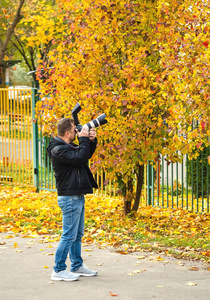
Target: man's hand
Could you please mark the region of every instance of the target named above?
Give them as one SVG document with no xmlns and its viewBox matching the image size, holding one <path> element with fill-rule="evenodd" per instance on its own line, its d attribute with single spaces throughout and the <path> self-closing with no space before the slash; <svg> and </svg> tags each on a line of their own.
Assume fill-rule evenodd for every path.
<svg viewBox="0 0 210 300">
<path fill-rule="evenodd" d="M 80 137 L 89 137 L 89 130 L 87 128 L 83 127 L 82 126 L 82 130 L 80 132 L 76 129 L 77 136 Z"/>
<path fill-rule="evenodd" d="M 96 137 L 96 132 L 95 128 L 91 128 L 93 129 L 90 129 L 89 136 L 89 138 L 92 142 Z"/>
</svg>

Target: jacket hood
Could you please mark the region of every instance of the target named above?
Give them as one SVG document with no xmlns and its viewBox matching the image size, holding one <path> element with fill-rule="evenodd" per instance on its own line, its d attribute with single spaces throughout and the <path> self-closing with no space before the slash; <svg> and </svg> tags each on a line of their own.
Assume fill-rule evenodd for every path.
<svg viewBox="0 0 210 300">
<path fill-rule="evenodd" d="M 51 138 L 51 139 L 48 146 L 47 151 L 50 158 L 51 158 L 51 150 L 55 147 L 59 145 L 61 145 L 65 143 L 61 138 L 55 137 L 57 138 Z"/>
<path fill-rule="evenodd" d="M 51 152 L 54 147 L 62 145 L 67 145 L 69 147 L 74 149 L 78 147 L 78 145 L 71 143 L 69 144 L 67 143 L 62 139 L 58 137 L 54 137 L 56 138 L 52 138 L 49 143 L 47 150 L 49 156 L 51 159 Z"/>
</svg>

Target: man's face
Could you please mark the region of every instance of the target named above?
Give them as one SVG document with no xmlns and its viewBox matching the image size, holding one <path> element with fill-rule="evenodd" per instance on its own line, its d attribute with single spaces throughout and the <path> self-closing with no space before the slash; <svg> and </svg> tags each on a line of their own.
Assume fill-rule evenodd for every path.
<svg viewBox="0 0 210 300">
<path fill-rule="evenodd" d="M 73 141 L 74 140 L 75 140 L 76 133 L 75 132 L 75 128 L 76 128 L 74 124 L 71 129 L 72 130 L 70 130 L 66 132 L 67 134 L 67 136 L 69 143 Z"/>
</svg>

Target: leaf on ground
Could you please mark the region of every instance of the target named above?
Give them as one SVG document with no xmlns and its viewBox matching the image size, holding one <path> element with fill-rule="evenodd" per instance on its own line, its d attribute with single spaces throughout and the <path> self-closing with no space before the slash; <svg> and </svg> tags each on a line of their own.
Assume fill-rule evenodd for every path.
<svg viewBox="0 0 210 300">
<path fill-rule="evenodd" d="M 189 270 L 196 271 L 200 270 L 199 269 L 198 267 L 193 266 L 189 268 Z"/>
<path fill-rule="evenodd" d="M 136 270 L 132 272 L 134 273 L 141 273 L 147 270 L 148 269 L 143 269 L 141 270 Z"/>
<path fill-rule="evenodd" d="M 14 238 L 14 235 L 9 235 L 5 237 L 6 239 L 13 238 Z"/>
<path fill-rule="evenodd" d="M 164 259 L 162 257 L 158 256 L 156 258 L 157 261 L 163 261 Z"/>
<path fill-rule="evenodd" d="M 197 284 L 192 282 L 189 282 L 185 285 L 190 286 L 197 286 Z"/>
<path fill-rule="evenodd" d="M 111 296 L 118 296 L 118 294 L 113 294 L 110 290 L 109 292 Z"/>
<path fill-rule="evenodd" d="M 126 275 L 130 276 L 134 276 L 134 274 L 133 273 L 129 273 Z"/>
<path fill-rule="evenodd" d="M 13 245 L 13 248 L 18 248 L 18 243 L 16 241 Z"/>
<path fill-rule="evenodd" d="M 45 265 L 43 268 L 49 268 L 49 267 Z"/>
</svg>

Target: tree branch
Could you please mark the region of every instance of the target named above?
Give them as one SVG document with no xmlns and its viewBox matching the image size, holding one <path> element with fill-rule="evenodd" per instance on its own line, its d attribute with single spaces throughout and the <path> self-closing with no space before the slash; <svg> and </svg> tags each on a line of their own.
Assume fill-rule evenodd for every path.
<svg viewBox="0 0 210 300">
<path fill-rule="evenodd" d="M 19 21 L 20 21 L 21 17 L 20 13 L 23 5 L 25 1 L 26 0 L 20 0 L 20 2 L 14 19 L 12 24 L 7 31 L 7 33 L 4 41 L 2 47 L 1 45 L 0 56 L 0 63 L 1 63 L 3 59 L 6 52 L 7 47 L 13 33 L 15 28 Z"/>
</svg>

